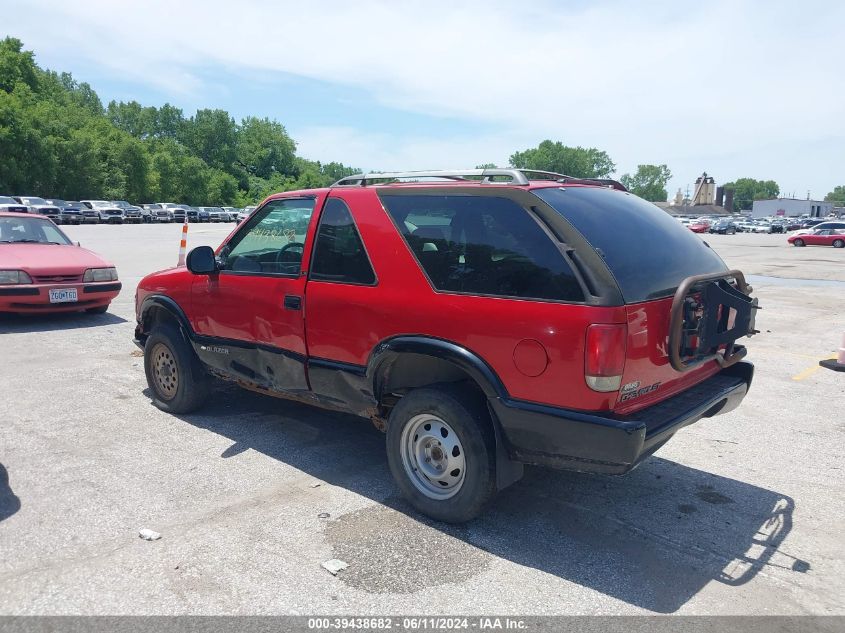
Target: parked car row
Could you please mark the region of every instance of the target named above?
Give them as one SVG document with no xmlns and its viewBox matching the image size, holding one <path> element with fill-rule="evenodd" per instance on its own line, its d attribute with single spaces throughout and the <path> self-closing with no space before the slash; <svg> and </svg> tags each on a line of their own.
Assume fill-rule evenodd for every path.
<svg viewBox="0 0 845 633">
<path fill-rule="evenodd" d="M 242 222 L 255 207 L 240 209 L 232 207 L 195 207 L 190 205 L 164 202 L 135 205 L 123 200 L 112 201 L 98 200 L 67 201 L 59 199 L 45 199 L 34 196 L 0 196 L 0 212 L 32 213 L 48 217 L 57 224 L 109 223 L 113 224 L 134 223 L 179 222 Z"/>
<path fill-rule="evenodd" d="M 724 234 L 747 233 L 784 233 L 804 229 L 810 229 L 822 223 L 824 219 L 804 217 L 796 218 L 773 217 L 756 219 L 734 216 L 702 216 L 698 217 L 682 216 L 675 216 L 678 221 L 695 233 L 717 233 Z"/>
</svg>

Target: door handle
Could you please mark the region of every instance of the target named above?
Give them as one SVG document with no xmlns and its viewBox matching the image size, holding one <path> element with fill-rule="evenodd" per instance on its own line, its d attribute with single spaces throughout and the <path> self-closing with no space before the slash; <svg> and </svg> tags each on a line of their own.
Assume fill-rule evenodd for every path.
<svg viewBox="0 0 845 633">
<path fill-rule="evenodd" d="M 300 296 L 292 295 L 285 295 L 284 300 L 284 308 L 288 310 L 301 310 L 302 300 Z"/>
</svg>

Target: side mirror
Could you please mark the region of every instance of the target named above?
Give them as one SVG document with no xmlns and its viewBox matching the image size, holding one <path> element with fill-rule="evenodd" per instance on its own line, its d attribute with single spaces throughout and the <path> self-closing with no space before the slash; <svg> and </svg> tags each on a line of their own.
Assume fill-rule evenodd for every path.
<svg viewBox="0 0 845 633">
<path fill-rule="evenodd" d="M 213 249 L 208 246 L 199 246 L 190 251 L 187 256 L 186 263 L 187 268 L 193 273 L 199 275 L 206 275 L 211 274 L 217 271 L 217 265 Z"/>
</svg>

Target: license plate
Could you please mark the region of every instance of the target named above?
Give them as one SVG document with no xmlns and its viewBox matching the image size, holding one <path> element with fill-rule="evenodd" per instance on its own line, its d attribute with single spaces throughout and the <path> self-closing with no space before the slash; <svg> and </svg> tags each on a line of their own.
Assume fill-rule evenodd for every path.
<svg viewBox="0 0 845 633">
<path fill-rule="evenodd" d="M 57 303 L 78 302 L 77 288 L 69 288 L 67 289 L 53 289 L 49 290 L 49 297 L 50 303 Z"/>
</svg>

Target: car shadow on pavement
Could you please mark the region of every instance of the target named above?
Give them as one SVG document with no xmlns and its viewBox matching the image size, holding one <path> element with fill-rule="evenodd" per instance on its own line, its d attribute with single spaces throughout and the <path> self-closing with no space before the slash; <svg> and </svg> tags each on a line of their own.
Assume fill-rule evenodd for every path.
<svg viewBox="0 0 845 633">
<path fill-rule="evenodd" d="M 0 313 L 0 334 L 11 333 L 45 332 L 95 327 L 127 323 L 126 319 L 108 312 L 101 314 L 90 314 L 82 312 L 73 312 L 69 313 L 37 314 L 22 314 Z"/>
<path fill-rule="evenodd" d="M 248 392 L 222 382 L 203 411 L 179 418 L 234 441 L 220 456 L 223 460 L 250 448 L 294 467 L 326 483 L 352 491 L 381 504 L 327 521 L 326 536 L 337 556 L 350 564 L 350 569 L 379 568 L 371 578 L 346 574 L 342 580 L 373 593 L 417 591 L 422 585 L 408 582 L 408 574 L 419 573 L 451 583 L 455 577 L 433 569 L 429 550 L 413 543 L 426 541 L 420 531 L 469 544 L 459 555 L 472 557 L 478 570 L 485 568 L 493 556 L 550 574 L 653 612 L 674 613 L 711 581 L 735 587 L 751 581 L 763 568 L 783 567 L 791 573 L 805 573 L 811 566 L 780 549 L 792 526 L 794 501 L 786 495 L 653 456 L 626 476 L 616 477 L 527 468 L 524 479 L 499 494 L 481 517 L 463 526 L 446 525 L 420 516 L 399 498 L 387 466 L 384 435 L 365 420 Z M 384 538 L 381 531 L 387 524 L 408 532 L 408 538 Z M 315 513 L 331 509 L 315 506 Z"/>
<path fill-rule="evenodd" d="M 13 492 L 9 484 L 9 477 L 6 468 L 0 463 L 0 522 L 14 515 L 21 508 L 21 503 L 18 497 Z"/>
</svg>

